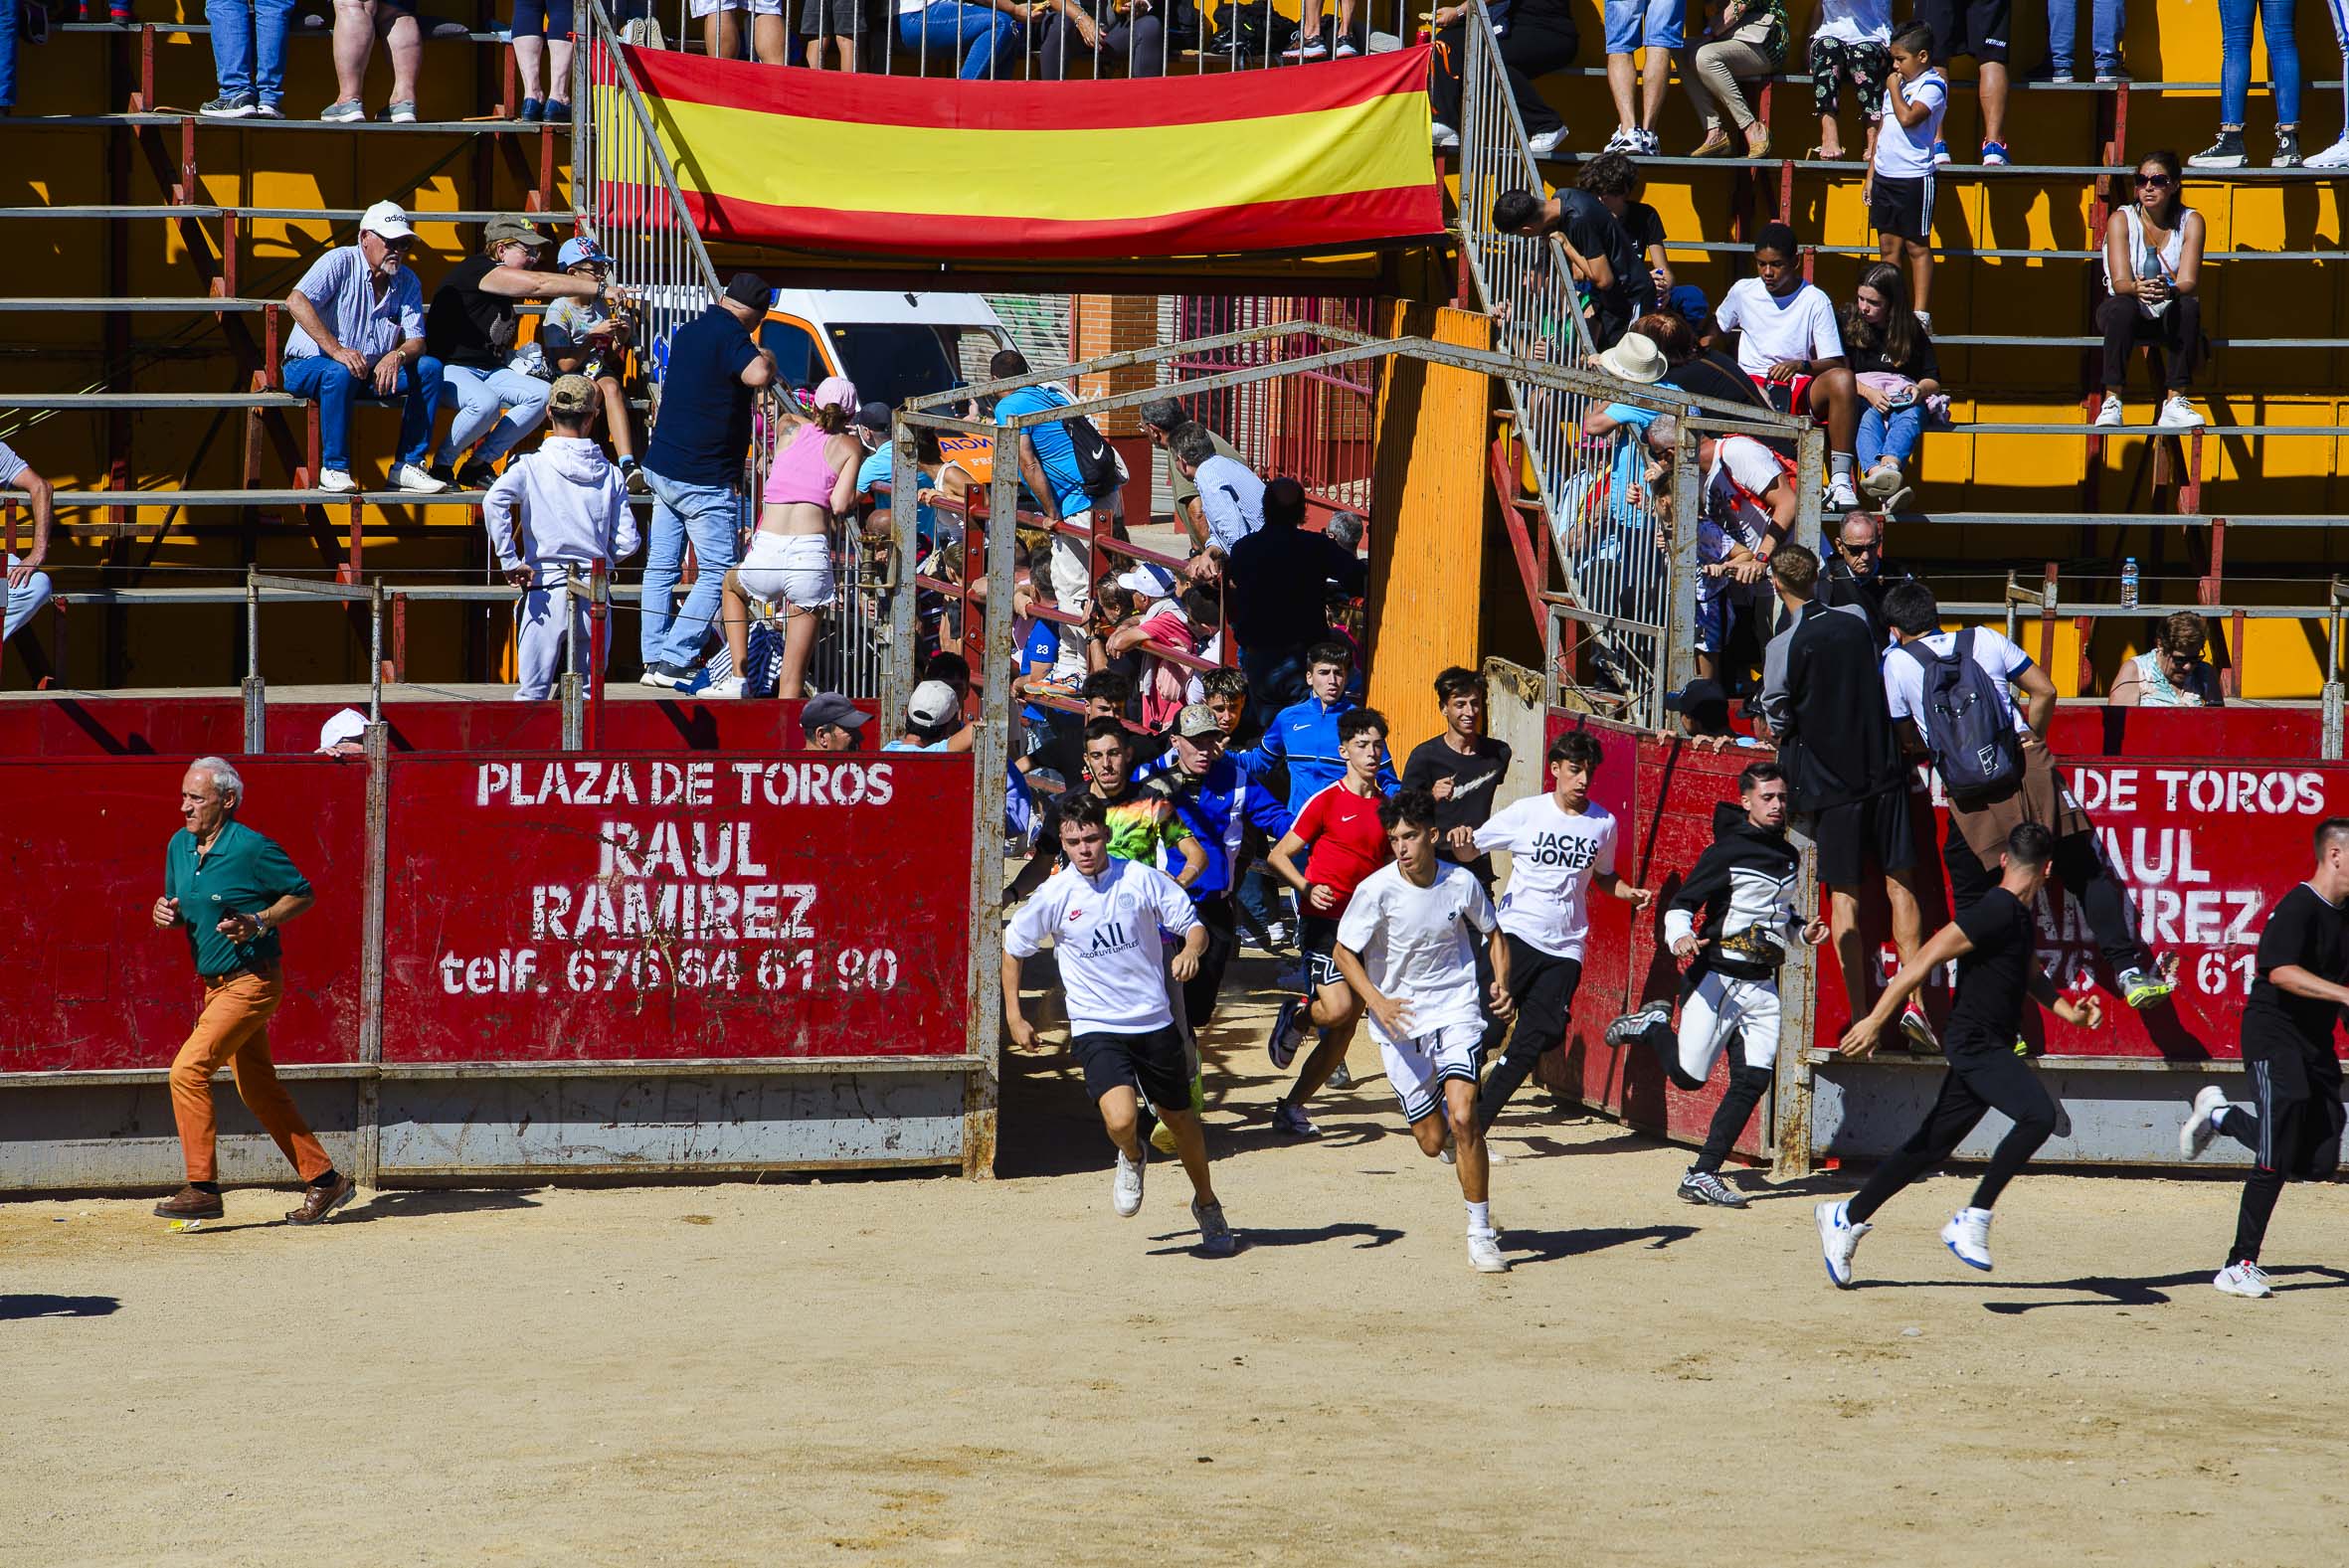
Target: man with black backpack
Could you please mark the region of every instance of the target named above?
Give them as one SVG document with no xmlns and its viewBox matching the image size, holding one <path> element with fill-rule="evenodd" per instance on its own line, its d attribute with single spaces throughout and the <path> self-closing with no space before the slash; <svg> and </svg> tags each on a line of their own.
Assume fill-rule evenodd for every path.
<svg viewBox="0 0 2349 1568">
<path fill-rule="evenodd" d="M 1042 423 L 1020 430 L 1015 457 L 1031 503 L 1041 515 L 1079 529 L 1113 526 L 1124 473 L 1115 452 L 1089 420 L 1076 416 L 1053 423 Z M 1090 615 L 1092 596 L 1089 549 L 1084 539 L 1057 532 L 1052 535 L 1051 568 L 1060 608 L 1080 618 L 1060 626 L 1060 652 L 1053 669 L 1054 678 L 1073 684 L 1087 673 L 1085 620 Z M 1068 408 L 1074 400 L 1060 387 L 1049 383 L 1016 389 L 997 400 L 995 414 L 998 425 L 1015 416 Z M 1000 381 L 1030 374 L 1029 364 L 1017 350 L 1005 349 L 995 354 L 990 362 L 990 378 Z"/>
<path fill-rule="evenodd" d="M 1998 882 L 1993 872 L 2016 825 L 2035 822 L 2054 835 L 2054 871 L 2068 898 L 2078 901 L 2119 994 L 2134 1008 L 2152 1007 L 2175 989 L 2175 956 L 2155 961 L 2137 940 L 2128 899 L 2102 858 L 2089 818 L 2064 787 L 2043 738 L 2056 706 L 2057 692 L 2051 678 L 2001 632 L 1981 625 L 1954 632 L 1940 630 L 1938 603 L 1925 584 L 1911 580 L 1887 590 L 1883 608 L 1897 645 L 1883 658 L 1885 688 L 1892 717 L 1910 720 L 1949 796 L 1950 829 L 1943 846 L 1954 910 L 1962 914 Z M 2027 707 L 2018 714 L 2009 685 L 2021 688 Z"/>
</svg>

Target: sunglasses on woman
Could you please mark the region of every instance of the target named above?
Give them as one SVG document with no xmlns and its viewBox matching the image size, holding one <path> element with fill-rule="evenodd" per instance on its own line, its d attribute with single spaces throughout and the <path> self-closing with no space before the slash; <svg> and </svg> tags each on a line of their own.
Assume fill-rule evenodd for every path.
<svg viewBox="0 0 2349 1568">
<path fill-rule="evenodd" d="M 2173 183 L 2173 177 L 2166 173 L 2136 174 L 2135 179 L 2137 186 L 2158 188 L 2168 186 Z"/>
</svg>

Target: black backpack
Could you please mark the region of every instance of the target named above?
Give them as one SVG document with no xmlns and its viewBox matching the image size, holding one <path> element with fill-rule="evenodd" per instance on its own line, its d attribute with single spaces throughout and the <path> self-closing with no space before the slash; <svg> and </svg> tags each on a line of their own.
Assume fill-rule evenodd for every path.
<svg viewBox="0 0 2349 1568">
<path fill-rule="evenodd" d="M 1087 497 L 1098 500 L 1116 494 L 1125 482 L 1125 472 L 1115 450 L 1088 418 L 1077 416 L 1059 422 L 1071 443 L 1075 463 Z"/>
<path fill-rule="evenodd" d="M 1959 630 L 1949 654 L 1935 655 L 1918 639 L 1901 643 L 1901 649 L 1919 664 L 1922 678 L 1922 714 L 1928 745 L 1947 790 L 1954 796 L 1974 796 L 1989 793 L 2018 782 L 2025 772 L 2021 746 L 1997 680 L 1972 658 L 1974 628 Z"/>
</svg>

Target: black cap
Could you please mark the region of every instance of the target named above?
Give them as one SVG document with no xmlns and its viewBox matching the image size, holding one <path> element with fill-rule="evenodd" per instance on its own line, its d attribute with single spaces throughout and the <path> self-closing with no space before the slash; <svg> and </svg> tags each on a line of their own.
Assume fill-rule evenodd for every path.
<svg viewBox="0 0 2349 1568">
<path fill-rule="evenodd" d="M 891 430 L 893 410 L 887 403 L 876 400 L 864 403 L 857 412 L 854 423 L 864 428 L 885 434 Z"/>
<path fill-rule="evenodd" d="M 1717 680 L 1698 678 L 1690 681 L 1680 692 L 1667 695 L 1665 705 L 1667 711 L 1683 714 L 1694 720 L 1700 731 L 1706 734 L 1724 734 L 1728 732 L 1729 704 L 1725 693 Z"/>
<path fill-rule="evenodd" d="M 772 291 L 766 280 L 757 272 L 743 271 L 733 275 L 727 283 L 724 297 L 732 302 L 763 311 L 768 308 L 772 298 Z"/>
<path fill-rule="evenodd" d="M 830 725 L 853 730 L 860 728 L 871 718 L 843 696 L 831 693 L 819 693 L 807 701 L 801 715 L 804 733 Z"/>
</svg>

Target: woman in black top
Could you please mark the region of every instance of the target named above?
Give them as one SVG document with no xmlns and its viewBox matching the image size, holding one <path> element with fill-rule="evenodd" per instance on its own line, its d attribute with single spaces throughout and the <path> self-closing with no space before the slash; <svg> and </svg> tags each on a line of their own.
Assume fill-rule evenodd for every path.
<svg viewBox="0 0 2349 1568">
<path fill-rule="evenodd" d="M 1768 404 L 1753 382 L 1729 358 L 1702 348 L 1694 331 L 1680 315 L 1656 312 L 1641 317 L 1632 329 L 1649 337 L 1662 349 L 1670 368 L 1658 384 L 1697 396 L 1745 405 L 1768 412 Z"/>
<path fill-rule="evenodd" d="M 1864 405 L 1856 437 L 1855 454 L 1864 472 L 1858 487 L 1890 508 L 1904 487 L 1903 472 L 1921 439 L 1928 400 L 1940 391 L 1938 362 L 1929 334 L 1910 306 L 1905 281 L 1898 266 L 1881 262 L 1866 267 L 1852 303 L 1843 311 L 1842 332 L 1848 362 Z"/>
</svg>

